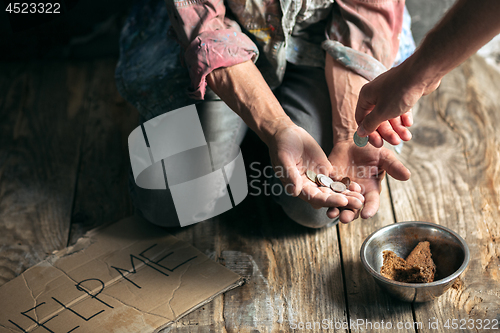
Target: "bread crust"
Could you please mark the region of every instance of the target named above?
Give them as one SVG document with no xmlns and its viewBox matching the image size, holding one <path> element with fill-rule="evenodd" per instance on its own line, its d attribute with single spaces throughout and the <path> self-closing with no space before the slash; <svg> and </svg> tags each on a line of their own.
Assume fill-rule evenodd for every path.
<svg viewBox="0 0 500 333">
<path fill-rule="evenodd" d="M 436 266 L 432 259 L 432 255 L 430 251 L 430 243 L 427 241 L 418 243 L 405 260 L 397 256 L 394 252 L 387 250 L 383 252 L 383 265 L 380 272 L 386 278 L 400 282 L 413 283 L 426 283 L 434 281 Z"/>
</svg>

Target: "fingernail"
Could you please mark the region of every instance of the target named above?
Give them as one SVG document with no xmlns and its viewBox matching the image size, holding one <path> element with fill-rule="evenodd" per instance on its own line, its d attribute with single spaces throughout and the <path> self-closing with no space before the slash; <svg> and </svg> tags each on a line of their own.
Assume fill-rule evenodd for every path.
<svg viewBox="0 0 500 333">
<path fill-rule="evenodd" d="M 367 136 L 368 134 L 362 125 L 360 125 L 357 130 L 357 132 L 358 136 L 363 137 Z"/>
<path fill-rule="evenodd" d="M 413 119 L 412 112 L 410 112 L 408 116 L 408 118 L 409 126 L 407 127 L 414 125 L 413 124 Z"/>
<path fill-rule="evenodd" d="M 412 134 L 408 129 L 407 132 L 408 130 L 409 140 L 408 141 L 412 139 Z"/>
</svg>

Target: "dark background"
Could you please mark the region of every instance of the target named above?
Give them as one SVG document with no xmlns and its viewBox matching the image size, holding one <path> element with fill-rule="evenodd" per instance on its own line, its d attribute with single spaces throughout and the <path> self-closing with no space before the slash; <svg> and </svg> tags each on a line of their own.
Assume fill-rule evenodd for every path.
<svg viewBox="0 0 500 333">
<path fill-rule="evenodd" d="M 9 1 L 0 0 L 1 9 L 0 14 L 0 60 L 9 60 L 45 59 L 49 60 L 60 59 L 92 59 L 113 56 L 118 56 L 118 40 L 121 27 L 134 0 L 69 0 L 61 1 L 67 12 L 60 15 L 54 15 L 53 19 L 29 29 L 31 23 L 28 17 L 24 18 L 21 16 L 27 14 L 15 14 L 15 18 L 9 18 L 5 10 Z M 454 2 L 453 0 L 407 0 L 407 6 L 413 19 L 412 28 L 415 40 L 418 44 L 425 34 Z"/>
<path fill-rule="evenodd" d="M 30 18 L 22 19 L 27 29 L 19 31 L 19 22 L 12 22 L 5 10 L 8 2 L 0 0 L 1 9 L 0 16 L 0 60 L 55 59 L 89 59 L 113 56 L 118 56 L 118 43 L 119 33 L 133 1 L 129 0 L 74 0 L 66 1 L 68 10 L 64 14 L 58 15 L 51 14 L 56 18 L 29 29 Z M 10 14 L 17 17 L 28 16 L 25 14 Z"/>
</svg>

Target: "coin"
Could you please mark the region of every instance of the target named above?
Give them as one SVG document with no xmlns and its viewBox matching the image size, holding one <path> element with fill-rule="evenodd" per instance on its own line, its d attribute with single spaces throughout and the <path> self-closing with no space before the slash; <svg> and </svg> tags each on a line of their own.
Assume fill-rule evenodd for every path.
<svg viewBox="0 0 500 333">
<path fill-rule="evenodd" d="M 311 170 L 307 170 L 306 173 L 307 178 L 313 182 L 317 183 L 316 182 L 316 178 L 317 176 L 315 172 Z"/>
<path fill-rule="evenodd" d="M 319 178 L 317 175 L 316 180 L 316 184 L 321 187 L 322 186 L 324 186 L 319 182 Z"/>
<path fill-rule="evenodd" d="M 332 182 L 330 185 L 330 187 L 333 191 L 338 192 L 343 192 L 347 189 L 346 185 L 340 182 Z"/>
<path fill-rule="evenodd" d="M 331 178 L 327 176 L 322 174 L 318 174 L 317 177 L 317 182 L 322 186 L 328 187 L 334 182 Z"/>
<path fill-rule="evenodd" d="M 351 182 L 349 177 L 344 177 L 340 182 L 344 184 L 347 187 L 345 188 L 349 188 L 350 184 L 350 182 Z"/>
<path fill-rule="evenodd" d="M 353 138 L 355 144 L 359 147 L 365 147 L 369 140 L 368 136 L 366 137 L 362 137 L 358 136 L 357 132 L 355 132 Z"/>
</svg>

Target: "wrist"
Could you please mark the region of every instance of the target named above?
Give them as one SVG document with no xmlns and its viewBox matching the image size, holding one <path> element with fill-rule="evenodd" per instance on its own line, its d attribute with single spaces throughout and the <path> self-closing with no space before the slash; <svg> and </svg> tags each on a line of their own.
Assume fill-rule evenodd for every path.
<svg viewBox="0 0 500 333">
<path fill-rule="evenodd" d="M 443 77 L 446 73 L 446 70 L 440 66 L 434 57 L 424 50 L 427 49 L 421 47 L 411 56 L 407 60 L 401 64 L 401 69 L 403 72 L 402 77 L 407 77 L 407 83 L 412 87 L 417 88 L 422 90 L 422 95 L 425 95 L 435 90 L 439 85 Z"/>
<path fill-rule="evenodd" d="M 357 129 L 358 128 L 353 126 L 345 127 L 334 126 L 333 129 L 333 144 L 336 145 L 337 143 L 344 142 L 349 142 L 354 143 L 353 138 L 354 133 L 355 133 Z"/>
<path fill-rule="evenodd" d="M 280 129 L 295 125 L 284 111 L 259 71 L 252 61 L 247 61 L 230 67 L 225 67 L 217 69 L 210 73 L 207 77 L 207 82 L 214 92 L 234 111 L 240 116 L 243 120 L 268 146 L 273 137 Z"/>
<path fill-rule="evenodd" d="M 295 127 L 297 126 L 286 114 L 272 119 L 264 119 L 257 125 L 257 129 L 256 133 L 261 139 L 268 147 L 270 146 L 277 133 L 288 128 Z"/>
</svg>

